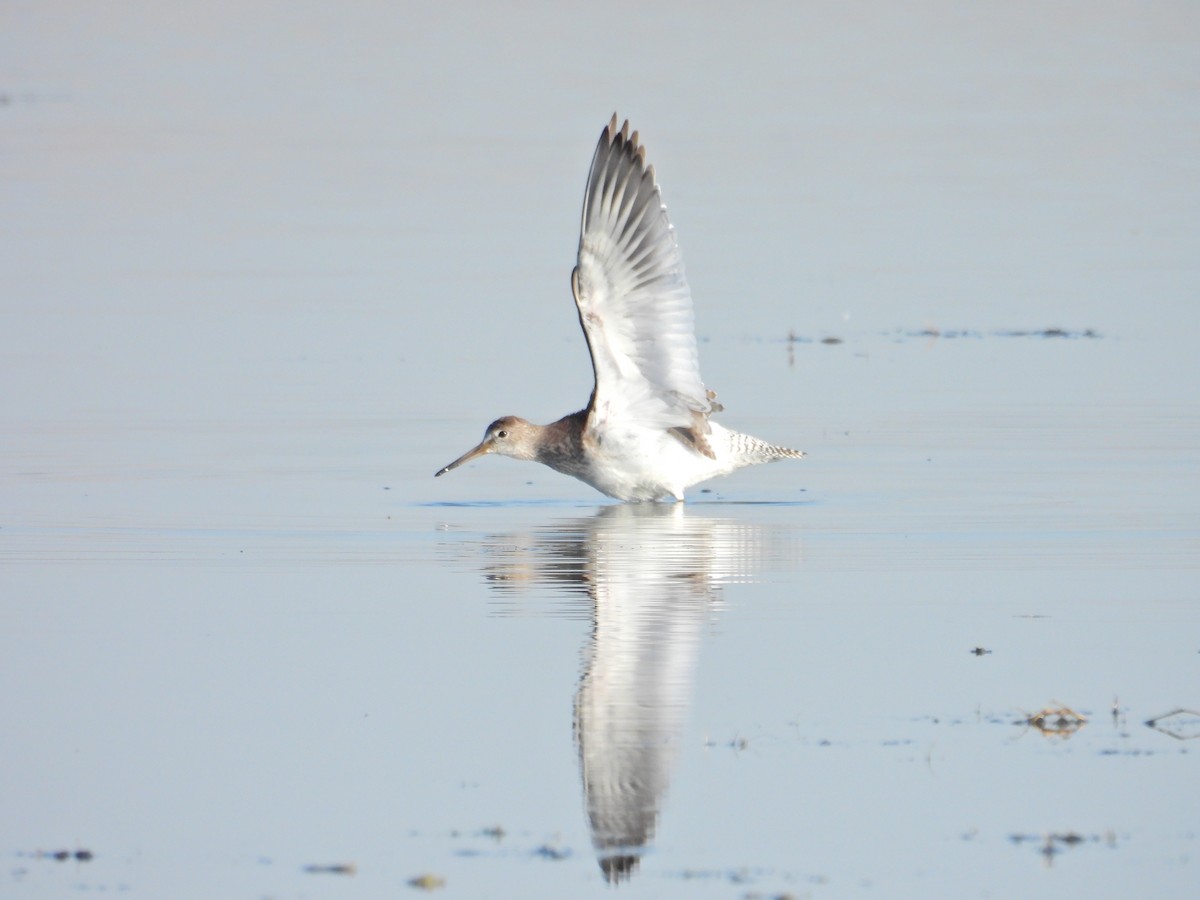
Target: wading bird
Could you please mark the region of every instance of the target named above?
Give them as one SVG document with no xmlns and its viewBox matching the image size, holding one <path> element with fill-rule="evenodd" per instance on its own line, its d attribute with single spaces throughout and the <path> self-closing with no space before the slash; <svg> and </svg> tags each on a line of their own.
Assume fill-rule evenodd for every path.
<svg viewBox="0 0 1200 900">
<path fill-rule="evenodd" d="M 579 248 L 571 285 L 593 365 L 595 384 L 587 407 L 543 427 L 510 415 L 490 423 L 480 444 L 435 473 L 437 477 L 475 458 L 491 453 L 538 462 L 583 481 L 606 495 L 625 501 L 682 500 L 688 487 L 746 466 L 788 458 L 801 459 L 805 454 L 724 428 L 709 417 L 723 408 L 701 382 L 691 297 L 681 257 L 652 166 L 646 164 L 645 149 L 626 121 L 619 130 L 615 113 L 601 136 L 592 161 L 584 197 Z"/>
</svg>

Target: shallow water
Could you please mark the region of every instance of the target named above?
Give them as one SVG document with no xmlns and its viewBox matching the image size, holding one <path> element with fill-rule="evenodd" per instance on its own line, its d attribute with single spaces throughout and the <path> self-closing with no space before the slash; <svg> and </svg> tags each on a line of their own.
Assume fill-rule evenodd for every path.
<svg viewBox="0 0 1200 900">
<path fill-rule="evenodd" d="M 952 9 L 935 3 L 865 21 L 839 6 L 737 19 L 665 5 L 626 11 L 647 30 L 608 44 L 609 19 L 553 10 L 527 21 L 396 7 L 249 4 L 235 17 L 188 5 L 114 11 L 44 3 L 7 6 L 0 34 L 0 120 L 6 147 L 0 278 L 0 716 L 8 724 L 0 773 L 0 885 L 15 897 L 106 890 L 144 896 L 376 896 L 428 887 L 456 896 L 630 896 L 1185 896 L 1195 884 L 1200 635 L 1200 407 L 1194 342 L 1200 281 L 1197 18 L 1191 5 Z M 433 480 L 500 413 L 547 421 L 584 404 L 591 376 L 567 289 L 586 163 L 613 105 L 642 129 L 688 260 L 706 380 L 721 394 L 726 425 L 809 451 L 809 458 L 739 472 L 690 492 L 687 506 L 622 506 L 546 469 L 489 458 Z M 515 27 L 525 36 L 520 53 L 494 36 Z"/>
</svg>

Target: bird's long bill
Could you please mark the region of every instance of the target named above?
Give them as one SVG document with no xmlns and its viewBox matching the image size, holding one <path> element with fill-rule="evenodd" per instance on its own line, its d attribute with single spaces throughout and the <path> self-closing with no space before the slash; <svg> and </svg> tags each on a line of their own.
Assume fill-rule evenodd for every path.
<svg viewBox="0 0 1200 900">
<path fill-rule="evenodd" d="M 492 452 L 492 445 L 486 440 L 467 452 L 435 473 L 436 478 L 479 456 Z"/>
</svg>

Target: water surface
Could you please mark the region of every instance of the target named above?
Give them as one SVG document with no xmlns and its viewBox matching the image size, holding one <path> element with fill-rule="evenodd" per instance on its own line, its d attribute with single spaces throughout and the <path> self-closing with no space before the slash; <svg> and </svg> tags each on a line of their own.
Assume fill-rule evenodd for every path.
<svg viewBox="0 0 1200 900">
<path fill-rule="evenodd" d="M 143 896 L 379 896 L 429 888 L 460 897 L 1184 896 L 1196 885 L 1195 763 L 1200 655 L 1200 410 L 1195 349 L 1200 272 L 1197 16 L 1192 4 L 1044 6 L 768 7 L 733 19 L 678 4 L 513 13 L 261 2 L 237 8 L 9 4 L 0 16 L 0 124 L 6 149 L 0 248 L 0 715 L 7 724 L 0 778 L 3 893 L 28 898 L 101 891 Z M 615 107 L 642 131 L 679 233 L 696 301 L 703 373 L 728 407 L 726 425 L 809 451 L 808 459 L 745 470 L 691 492 L 687 506 L 622 507 L 547 469 L 489 458 L 432 479 L 501 413 L 548 421 L 585 404 L 592 378 L 568 290 L 584 176 L 597 134 Z"/>
</svg>

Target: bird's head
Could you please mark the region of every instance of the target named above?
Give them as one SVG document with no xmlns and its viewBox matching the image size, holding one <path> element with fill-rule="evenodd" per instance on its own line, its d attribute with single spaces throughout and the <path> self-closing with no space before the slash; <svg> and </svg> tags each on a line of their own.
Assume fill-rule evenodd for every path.
<svg viewBox="0 0 1200 900">
<path fill-rule="evenodd" d="M 492 453 L 524 460 L 531 460 L 535 458 L 538 427 L 520 417 L 507 416 L 496 420 L 487 427 L 483 440 L 476 446 L 435 473 L 435 477 L 440 476 L 477 457 Z"/>
</svg>

